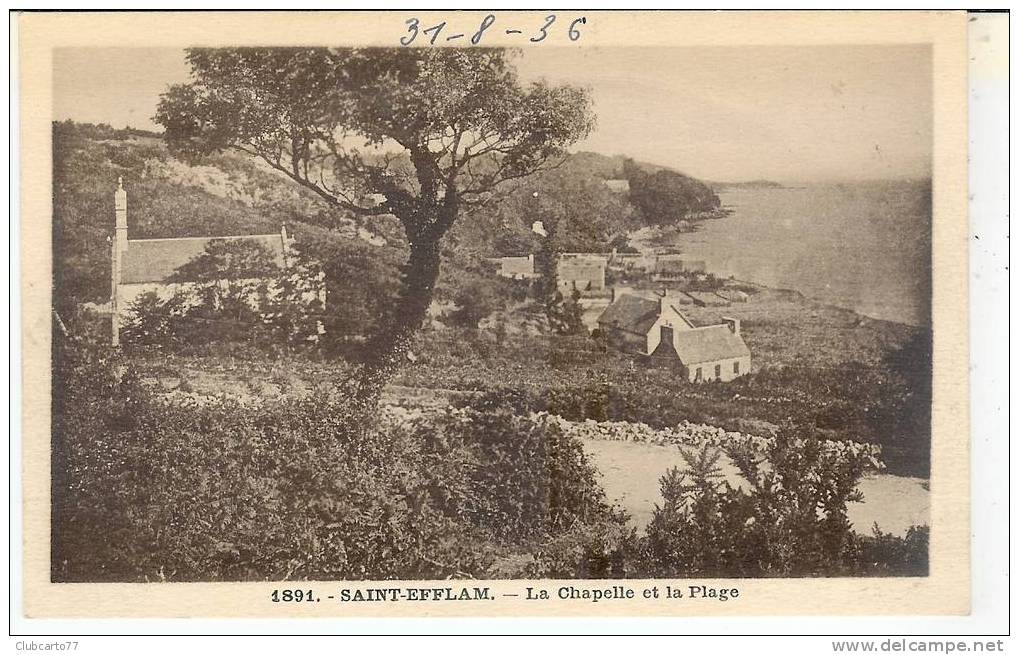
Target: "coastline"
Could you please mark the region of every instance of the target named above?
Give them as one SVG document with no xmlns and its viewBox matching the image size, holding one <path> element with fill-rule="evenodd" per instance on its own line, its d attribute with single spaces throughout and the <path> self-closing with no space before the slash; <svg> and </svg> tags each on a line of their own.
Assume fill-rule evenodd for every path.
<svg viewBox="0 0 1019 655">
<path fill-rule="evenodd" d="M 721 190 L 721 211 L 716 218 L 702 218 L 677 225 L 641 229 L 630 233 L 632 247 L 647 255 L 679 254 L 706 262 L 706 271 L 720 278 L 777 291 L 797 291 L 809 300 L 850 310 L 864 317 L 928 330 L 930 325 L 930 280 L 915 274 L 930 267 L 930 210 L 923 180 L 907 180 L 798 186 L 732 187 Z M 904 245 L 892 247 L 898 238 Z"/>
</svg>

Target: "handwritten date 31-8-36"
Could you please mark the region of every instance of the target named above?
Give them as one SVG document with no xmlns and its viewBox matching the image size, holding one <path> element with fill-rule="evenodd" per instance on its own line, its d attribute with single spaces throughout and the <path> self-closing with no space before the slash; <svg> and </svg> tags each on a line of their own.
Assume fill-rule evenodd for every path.
<svg viewBox="0 0 1019 655">
<path fill-rule="evenodd" d="M 423 27 L 419 18 L 413 17 L 405 21 L 407 32 L 399 41 L 402 46 L 421 45 L 435 45 L 441 41 L 453 43 L 463 39 L 468 39 L 472 45 L 480 45 L 487 33 L 502 31 L 506 35 L 517 35 L 532 43 L 539 43 L 556 36 L 558 32 L 565 32 L 570 41 L 578 41 L 581 37 L 580 27 L 587 24 L 587 18 L 582 16 L 574 18 L 567 24 L 564 18 L 561 22 L 555 14 L 546 15 L 537 27 L 524 25 L 496 25 L 497 17 L 493 14 L 487 14 L 477 26 L 466 32 L 456 32 L 445 20 L 428 27 Z"/>
</svg>

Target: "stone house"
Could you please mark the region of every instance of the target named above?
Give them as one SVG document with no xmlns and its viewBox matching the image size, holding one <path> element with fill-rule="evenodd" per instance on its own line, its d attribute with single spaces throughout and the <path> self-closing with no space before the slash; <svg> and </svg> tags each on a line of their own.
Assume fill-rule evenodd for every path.
<svg viewBox="0 0 1019 655">
<path fill-rule="evenodd" d="M 530 254 L 526 256 L 514 256 L 490 258 L 488 260 L 495 268 L 497 274 L 503 277 L 514 279 L 532 279 L 538 277 L 535 268 L 534 254 Z"/>
<path fill-rule="evenodd" d="M 675 327 L 682 329 L 692 329 L 693 325 L 678 309 L 679 302 L 677 298 L 668 294 L 655 300 L 631 294 L 625 293 L 619 295 L 603 312 L 598 319 L 598 325 L 610 346 L 627 353 L 645 355 L 649 355 L 655 351 L 661 341 L 661 326 Z"/>
<path fill-rule="evenodd" d="M 690 382 L 717 381 L 728 381 L 750 372 L 751 353 L 742 337 L 740 319 L 723 317 L 723 324 L 696 327 L 692 329 L 675 331 L 671 343 L 664 331 L 671 328 L 663 328 L 663 335 L 658 349 L 651 355 L 657 357 L 677 358 L 682 368 L 683 374 Z"/>
<path fill-rule="evenodd" d="M 683 375 L 692 383 L 713 380 L 728 381 L 750 372 L 751 354 L 741 334 L 741 320 L 725 317 L 722 324 L 697 327 L 680 312 L 678 298 L 666 293 L 656 300 L 623 293 L 609 305 L 598 319 L 599 328 L 611 346 L 628 353 L 677 362 Z"/>
<path fill-rule="evenodd" d="M 563 253 L 557 263 L 557 279 L 558 289 L 564 296 L 568 296 L 575 290 L 583 294 L 604 292 L 606 287 L 605 276 L 608 257 L 606 256 Z"/>
</svg>

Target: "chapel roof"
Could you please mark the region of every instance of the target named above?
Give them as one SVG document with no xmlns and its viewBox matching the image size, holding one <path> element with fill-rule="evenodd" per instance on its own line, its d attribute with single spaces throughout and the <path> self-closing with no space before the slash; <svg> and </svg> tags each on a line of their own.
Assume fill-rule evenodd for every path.
<svg viewBox="0 0 1019 655">
<path fill-rule="evenodd" d="M 128 246 L 121 256 L 121 284 L 156 282 L 167 282 L 176 270 L 205 251 L 209 243 L 218 239 L 227 240 L 248 240 L 261 244 L 272 254 L 277 265 L 283 268 L 285 251 L 282 233 L 265 235 L 249 235 L 218 237 L 202 237 L 147 239 L 131 239 L 127 241 Z"/>
</svg>

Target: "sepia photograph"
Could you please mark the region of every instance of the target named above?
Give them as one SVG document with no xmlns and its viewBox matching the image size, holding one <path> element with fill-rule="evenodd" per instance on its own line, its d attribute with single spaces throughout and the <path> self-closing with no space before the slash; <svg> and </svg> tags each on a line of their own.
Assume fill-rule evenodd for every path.
<svg viewBox="0 0 1019 655">
<path fill-rule="evenodd" d="M 920 576 L 927 574 L 931 388 L 931 48 L 921 46 L 550 49 L 539 53 L 507 49 L 323 48 L 61 49 L 54 56 L 53 188 L 54 314 L 52 578 L 56 581 L 185 581 L 314 579 Z"/>
<path fill-rule="evenodd" d="M 965 84 L 955 84 L 965 14 L 835 13 L 478 12 L 242 13 L 66 14 L 33 24 L 21 53 L 32 84 L 20 110 L 33 129 L 21 148 L 32 183 L 22 253 L 33 295 L 26 324 L 26 584 L 41 615 L 88 616 L 101 616 L 578 614 L 965 613 L 969 608 Z M 158 37 L 156 23 L 181 29 Z"/>
</svg>

